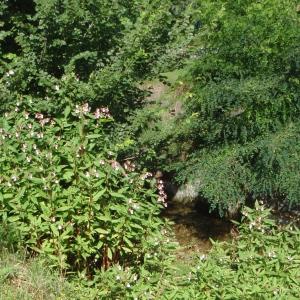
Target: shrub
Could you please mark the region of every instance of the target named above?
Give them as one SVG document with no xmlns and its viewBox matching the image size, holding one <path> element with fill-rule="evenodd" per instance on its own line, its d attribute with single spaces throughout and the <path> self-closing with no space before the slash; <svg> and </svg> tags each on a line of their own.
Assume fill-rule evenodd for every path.
<svg viewBox="0 0 300 300">
<path fill-rule="evenodd" d="M 300 93 L 299 76 L 299 16 L 296 10 L 297 1 L 291 0 L 279 1 L 239 1 L 235 3 L 227 1 L 209 1 L 199 1 L 199 8 L 194 10 L 195 18 L 201 21 L 201 25 L 190 46 L 196 50 L 195 55 L 186 69 L 185 81 L 189 83 L 189 90 L 184 99 L 185 116 L 178 119 L 172 131 L 173 137 L 166 136 L 164 144 L 182 145 L 189 144 L 183 156 L 183 149 L 177 146 L 177 158 L 166 168 L 173 169 L 178 175 L 178 179 L 190 182 L 199 182 L 199 194 L 205 197 L 213 207 L 218 207 L 220 212 L 237 203 L 243 204 L 249 199 L 275 199 L 291 206 L 298 203 L 300 198 L 298 174 L 299 170 L 298 156 L 299 138 L 299 97 Z M 185 161 L 181 159 L 184 155 Z"/>
<path fill-rule="evenodd" d="M 89 99 L 89 103 L 93 108 L 109 105 L 115 119 L 124 121 L 129 111 L 139 107 L 144 94 L 138 87 L 141 81 L 158 73 L 159 65 L 158 59 L 171 49 L 175 54 L 168 57 L 173 57 L 179 50 L 174 51 L 173 46 L 176 39 L 176 31 L 185 32 L 189 26 L 184 6 L 176 10 L 178 0 L 158 1 L 115 1 L 103 0 L 89 1 L 27 0 L 24 5 L 22 1 L 5 1 L 0 4 L 0 13 L 1 17 L 0 28 L 0 94 L 1 112 L 5 111 L 18 97 L 30 96 L 40 109 L 52 113 L 58 112 L 63 109 L 66 102 L 70 100 L 79 104 Z"/>
<path fill-rule="evenodd" d="M 8 227 L 12 224 L 17 228 L 23 245 L 35 252 L 41 253 L 52 260 L 53 264 L 63 270 L 78 270 L 90 273 L 97 268 L 107 268 L 112 264 L 118 263 L 122 265 L 140 263 L 147 249 L 146 242 L 148 237 L 162 228 L 162 222 L 158 217 L 161 207 L 153 188 L 155 183 L 134 170 L 134 165 L 127 160 L 122 167 L 116 160 L 117 155 L 109 133 L 113 124 L 113 119 L 106 108 L 98 108 L 92 114 L 88 104 L 73 106 L 67 106 L 63 114 L 54 117 L 31 111 L 30 105 L 25 101 L 17 104 L 14 110 L 6 113 L 0 117 L 1 140 L 0 145 L 0 179 L 1 183 L 0 198 L 0 222 Z"/>
<path fill-rule="evenodd" d="M 195 270 L 195 289 L 199 288 L 200 299 L 275 299 L 298 299 L 300 295 L 299 285 L 300 279 L 300 247 L 300 231 L 293 223 L 287 226 L 277 225 L 270 213 L 270 209 L 267 209 L 262 205 L 256 202 L 255 209 L 246 208 L 243 212 L 244 216 L 242 222 L 238 228 L 239 233 L 237 237 L 230 242 L 220 243 L 214 243 L 212 251 L 206 256 L 202 256 L 198 266 Z"/>
</svg>

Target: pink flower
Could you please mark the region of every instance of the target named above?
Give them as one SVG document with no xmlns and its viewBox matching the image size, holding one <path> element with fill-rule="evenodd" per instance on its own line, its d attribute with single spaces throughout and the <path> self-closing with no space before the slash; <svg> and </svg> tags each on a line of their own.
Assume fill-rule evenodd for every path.
<svg viewBox="0 0 300 300">
<path fill-rule="evenodd" d="M 36 113 L 35 116 L 36 119 L 41 120 L 44 118 L 44 117 L 42 113 Z"/>
<path fill-rule="evenodd" d="M 42 127 L 50 121 L 50 119 L 48 118 L 44 118 L 46 119 L 42 119 L 41 118 L 40 123 Z"/>
</svg>

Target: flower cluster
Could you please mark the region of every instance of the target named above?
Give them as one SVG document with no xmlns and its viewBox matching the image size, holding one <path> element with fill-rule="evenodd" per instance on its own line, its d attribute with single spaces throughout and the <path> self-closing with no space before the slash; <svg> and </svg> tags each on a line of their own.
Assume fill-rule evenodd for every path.
<svg viewBox="0 0 300 300">
<path fill-rule="evenodd" d="M 123 165 L 124 169 L 129 172 L 134 172 L 136 167 L 134 163 L 128 160 L 127 159 Z"/>
<path fill-rule="evenodd" d="M 44 115 L 41 113 L 37 113 L 36 112 L 35 117 L 39 122 L 42 127 L 45 127 L 43 126 L 50 122 L 50 118 L 44 118 Z M 29 114 L 25 112 L 25 118 L 28 119 L 29 115 Z"/>
<path fill-rule="evenodd" d="M 9 70 L 5 75 L 8 77 L 12 76 L 16 73 L 12 70 Z"/>
<path fill-rule="evenodd" d="M 100 107 L 95 110 L 94 115 L 95 119 L 106 118 L 111 118 L 111 115 L 108 107 Z M 90 113 L 91 112 L 91 108 L 88 103 L 85 103 L 81 105 L 76 105 L 75 110 L 75 114 L 79 115 L 79 119 L 81 116 L 82 115 L 86 115 Z"/>
<path fill-rule="evenodd" d="M 163 204 L 165 208 L 166 206 L 167 208 L 167 194 L 165 192 L 165 188 L 164 181 L 160 179 L 158 179 L 157 182 L 157 187 L 159 196 L 158 201 L 158 202 Z"/>
<path fill-rule="evenodd" d="M 100 176 L 99 172 L 95 169 L 91 169 L 93 170 L 86 171 L 85 176 L 88 178 L 92 177 L 99 178 Z"/>
<path fill-rule="evenodd" d="M 140 178 L 142 179 L 140 180 L 145 180 L 149 178 L 153 177 L 153 174 L 149 172 L 144 173 L 146 174 L 142 174 Z"/>
<path fill-rule="evenodd" d="M 138 210 L 139 208 L 138 204 L 136 203 L 131 199 L 128 200 L 129 207 L 128 212 L 131 214 L 133 214 L 135 210 Z"/>
<path fill-rule="evenodd" d="M 108 108 L 106 107 L 99 107 L 101 108 L 97 108 L 94 114 L 94 115 L 96 119 L 103 118 L 111 118 L 111 116 Z"/>
<path fill-rule="evenodd" d="M 274 250 L 270 250 L 272 251 L 267 252 L 267 257 L 272 258 L 276 258 L 277 256 Z"/>
<path fill-rule="evenodd" d="M 80 118 L 80 115 L 85 115 L 89 113 L 91 109 L 88 103 L 84 103 L 84 104 L 80 106 L 81 105 L 76 105 L 75 112 L 75 114 L 78 114 Z"/>
<path fill-rule="evenodd" d="M 122 165 L 121 167 L 120 163 L 115 160 L 111 160 L 110 163 L 112 168 L 117 171 L 122 170 Z"/>
</svg>

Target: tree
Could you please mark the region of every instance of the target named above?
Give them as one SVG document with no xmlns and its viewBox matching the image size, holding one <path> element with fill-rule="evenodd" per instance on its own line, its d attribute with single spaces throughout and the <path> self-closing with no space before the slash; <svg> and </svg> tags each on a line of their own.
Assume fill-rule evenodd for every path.
<svg viewBox="0 0 300 300">
<path fill-rule="evenodd" d="M 298 187 L 300 183 L 299 137 L 300 87 L 299 77 L 300 47 L 299 16 L 296 9 L 297 1 L 288 0 L 282 1 L 201 1 L 195 13 L 195 19 L 200 20 L 202 25 L 193 42 L 193 47 L 197 56 L 192 62 L 187 75 L 187 80 L 190 84 L 190 93 L 185 103 L 186 113 L 178 135 L 182 142 L 183 138 L 191 144 L 188 161 L 184 163 L 179 176 L 199 183 L 198 189 L 202 195 L 209 200 L 212 206 L 221 209 L 243 203 L 248 199 L 261 198 L 270 198 L 291 203 L 299 203 L 300 191 Z"/>
</svg>

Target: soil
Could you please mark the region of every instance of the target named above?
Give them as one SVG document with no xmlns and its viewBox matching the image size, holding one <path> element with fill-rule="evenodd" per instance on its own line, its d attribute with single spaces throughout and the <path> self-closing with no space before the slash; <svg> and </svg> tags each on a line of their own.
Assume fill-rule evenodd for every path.
<svg viewBox="0 0 300 300">
<path fill-rule="evenodd" d="M 202 254 L 206 254 L 210 250 L 212 246 L 210 239 L 221 241 L 229 240 L 231 237 L 231 230 L 233 226 L 231 222 L 213 216 L 207 213 L 197 211 L 194 207 L 190 207 L 182 204 L 170 204 L 164 213 L 164 217 L 165 217 L 173 222 L 173 228 L 176 239 L 180 246 L 177 255 L 178 260 L 183 260 L 187 262 Z"/>
</svg>

